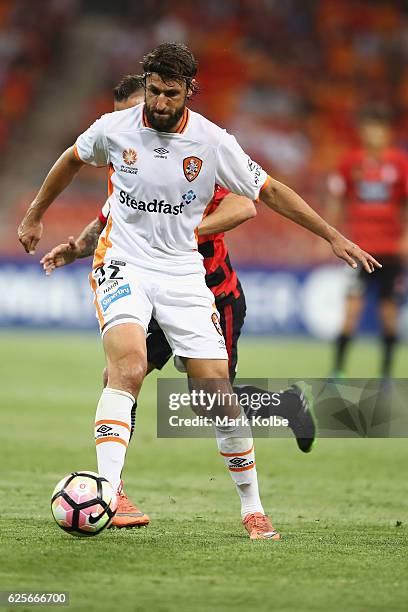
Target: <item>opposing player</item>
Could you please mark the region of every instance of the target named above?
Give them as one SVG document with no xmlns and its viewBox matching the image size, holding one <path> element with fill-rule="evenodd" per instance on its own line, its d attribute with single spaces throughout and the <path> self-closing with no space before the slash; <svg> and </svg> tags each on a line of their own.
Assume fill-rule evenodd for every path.
<svg viewBox="0 0 408 612">
<path fill-rule="evenodd" d="M 41 218 L 50 204 L 69 183 L 84 163 L 112 167 L 113 200 L 108 222 L 98 243 L 91 280 L 108 365 L 108 386 L 103 391 L 97 409 L 95 433 L 99 472 L 107 477 L 114 487 L 118 487 L 130 433 L 130 413 L 146 372 L 146 330 L 152 314 L 163 329 L 175 355 L 182 359 L 193 388 L 204 389 L 216 398 L 223 394 L 233 397 L 228 375 L 228 356 L 221 334 L 211 291 L 205 285 L 203 268 L 194 233 L 217 184 L 252 200 L 260 196 L 267 206 L 329 241 L 335 254 L 355 267 L 358 259 L 370 273 L 381 264 L 330 226 L 292 190 L 269 177 L 262 168 L 247 157 L 233 137 L 200 115 L 189 110 L 185 104 L 195 90 L 196 62 L 190 50 L 182 44 L 165 43 L 146 55 L 143 64 L 146 80 L 145 103 L 125 111 L 105 115 L 93 124 L 59 159 L 51 170 L 20 226 L 19 237 L 27 252 L 34 252 L 42 232 Z M 251 539 L 281 539 L 264 512 L 259 494 L 252 436 L 249 431 L 243 432 L 231 422 L 227 425 L 215 423 L 217 443 L 240 497 L 243 523 Z M 224 416 L 234 420 L 243 414 L 238 403 L 215 402 L 211 417 Z M 100 430 L 100 422 L 109 424 L 109 433 Z M 158 149 L 168 151 L 160 157 L 155 157 Z"/>
<path fill-rule="evenodd" d="M 358 325 L 368 285 L 375 284 L 378 289 L 378 309 L 382 335 L 382 349 L 381 376 L 385 378 L 390 375 L 394 350 L 398 337 L 398 298 L 401 291 L 401 278 L 403 270 L 403 260 L 408 261 L 408 158 L 404 152 L 390 145 L 392 136 L 390 116 L 387 110 L 380 106 L 371 106 L 362 110 L 358 123 L 361 145 L 346 154 L 337 171 L 330 176 L 328 182 L 329 192 L 327 218 L 335 225 L 344 222 L 348 232 L 353 240 L 380 258 L 384 267 L 374 276 L 368 275 L 363 268 L 349 279 L 342 330 L 335 342 L 334 376 L 343 374 L 347 349 Z"/>
</svg>

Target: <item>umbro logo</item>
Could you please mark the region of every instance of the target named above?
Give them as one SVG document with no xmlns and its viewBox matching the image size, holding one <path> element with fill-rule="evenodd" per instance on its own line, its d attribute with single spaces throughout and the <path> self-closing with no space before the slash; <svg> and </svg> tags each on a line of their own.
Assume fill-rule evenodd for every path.
<svg viewBox="0 0 408 612">
<path fill-rule="evenodd" d="M 242 465 L 246 463 L 247 459 L 245 458 L 243 458 L 235 457 L 231 459 L 230 458 L 229 463 L 236 467 L 242 466 Z"/>
<path fill-rule="evenodd" d="M 153 157 L 158 158 L 167 159 L 167 155 L 169 152 L 170 151 L 162 147 L 160 147 L 153 150 L 157 154 Z"/>
<path fill-rule="evenodd" d="M 104 424 L 100 426 L 96 431 L 101 434 L 105 434 L 109 432 L 110 431 L 112 431 L 112 427 L 107 426 L 107 425 Z"/>
</svg>

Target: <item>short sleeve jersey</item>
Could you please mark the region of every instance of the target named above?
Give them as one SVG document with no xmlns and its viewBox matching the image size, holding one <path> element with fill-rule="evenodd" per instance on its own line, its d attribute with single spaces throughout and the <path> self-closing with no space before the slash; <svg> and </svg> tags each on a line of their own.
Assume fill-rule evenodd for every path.
<svg viewBox="0 0 408 612">
<path fill-rule="evenodd" d="M 76 155 L 84 162 L 97 166 L 110 166 L 110 179 L 113 191 L 108 222 L 100 239 L 94 262 L 99 263 L 109 258 L 117 258 L 144 268 L 177 275 L 204 271 L 194 231 L 201 221 L 208 203 L 212 200 L 215 183 L 255 201 L 267 179 L 265 171 L 245 154 L 234 137 L 199 114 L 186 109 L 177 133 L 158 132 L 149 125 L 142 104 L 133 108 L 104 115 L 78 138 L 75 147 Z"/>
<path fill-rule="evenodd" d="M 362 149 L 356 149 L 346 154 L 339 166 L 338 171 L 329 177 L 329 189 L 333 195 L 345 197 L 345 214 L 348 232 L 351 239 L 364 249 L 378 255 L 394 255 L 398 253 L 403 225 L 402 220 L 408 192 L 408 158 L 404 152 L 394 148 L 390 148 L 384 151 L 379 157 L 375 158 L 369 155 Z"/>
</svg>

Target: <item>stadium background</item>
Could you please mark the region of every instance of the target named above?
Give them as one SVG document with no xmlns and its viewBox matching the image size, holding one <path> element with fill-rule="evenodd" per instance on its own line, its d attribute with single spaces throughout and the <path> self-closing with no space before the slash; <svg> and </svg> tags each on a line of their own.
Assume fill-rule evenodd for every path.
<svg viewBox="0 0 408 612">
<path fill-rule="evenodd" d="M 112 88 L 123 74 L 140 71 L 140 57 L 159 41 L 176 40 L 190 44 L 200 61 L 200 92 L 190 106 L 236 134 L 244 149 L 276 177 L 296 189 L 317 211 L 322 209 L 327 174 L 335 167 L 343 151 L 356 141 L 354 117 L 360 107 L 373 99 L 389 103 L 397 115 L 396 143 L 408 150 L 408 68 L 408 10 L 405 2 L 235 0 L 198 2 L 156 0 L 118 1 L 39 0 L 34 6 L 25 0 L 1 0 L 0 9 L 1 46 L 0 169 L 2 192 L 0 235 L 0 283 L 7 288 L 0 303 L 0 325 L 96 328 L 86 278 L 89 262 L 59 272 L 50 279 L 42 278 L 37 259 L 28 261 L 16 239 L 16 226 L 49 165 L 97 116 L 112 109 Z M 332 337 L 340 325 L 344 270 L 312 235 L 259 205 L 257 218 L 227 236 L 232 260 L 241 272 L 249 303 L 245 332 L 253 334 L 306 334 L 325 339 Z M 105 197 L 105 171 L 86 168 L 46 215 L 45 230 L 38 255 L 82 228 L 96 214 Z M 362 320 L 362 330 L 373 333 L 377 324 L 371 304 Z M 401 332 L 408 336 L 408 304 L 401 311 Z"/>
</svg>

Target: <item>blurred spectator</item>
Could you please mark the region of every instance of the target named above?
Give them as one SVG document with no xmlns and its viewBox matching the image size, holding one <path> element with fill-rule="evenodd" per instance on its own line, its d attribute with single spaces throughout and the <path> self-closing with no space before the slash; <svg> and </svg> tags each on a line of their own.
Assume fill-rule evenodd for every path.
<svg viewBox="0 0 408 612">
<path fill-rule="evenodd" d="M 38 0 L 34 3 L 29 0 L 0 0 L 0 153 L 4 152 L 10 138 L 20 125 L 29 108 L 32 107 L 37 89 L 61 41 L 61 34 L 73 16 L 77 4 L 75 0 Z"/>
</svg>

